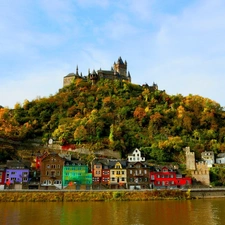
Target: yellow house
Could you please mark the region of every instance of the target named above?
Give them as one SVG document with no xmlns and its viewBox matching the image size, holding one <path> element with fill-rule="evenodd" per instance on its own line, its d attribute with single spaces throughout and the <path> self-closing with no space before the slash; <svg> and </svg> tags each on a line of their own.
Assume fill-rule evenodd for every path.
<svg viewBox="0 0 225 225">
<path fill-rule="evenodd" d="M 127 182 L 126 162 L 127 161 L 111 161 L 110 175 L 110 179 L 109 184 L 111 188 L 126 188 Z"/>
</svg>

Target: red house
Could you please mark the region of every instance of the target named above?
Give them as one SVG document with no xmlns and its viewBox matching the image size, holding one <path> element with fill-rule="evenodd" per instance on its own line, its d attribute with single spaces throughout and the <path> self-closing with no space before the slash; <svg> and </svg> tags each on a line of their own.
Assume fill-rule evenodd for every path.
<svg viewBox="0 0 225 225">
<path fill-rule="evenodd" d="M 153 188 L 178 188 L 191 185 L 192 183 L 192 179 L 189 177 L 183 177 L 183 176 L 172 169 L 165 166 L 163 167 L 156 167 L 154 171 L 150 172 L 150 178 L 151 184 Z"/>
<path fill-rule="evenodd" d="M 5 168 L 0 168 L 0 186 L 5 184 L 5 177 L 6 175 Z M 3 187 L 4 189 L 4 186 Z"/>
<path fill-rule="evenodd" d="M 108 159 L 97 159 L 92 162 L 92 181 L 93 189 L 100 188 L 108 187 L 109 182 L 110 178 L 110 174 L 109 163 Z"/>
</svg>

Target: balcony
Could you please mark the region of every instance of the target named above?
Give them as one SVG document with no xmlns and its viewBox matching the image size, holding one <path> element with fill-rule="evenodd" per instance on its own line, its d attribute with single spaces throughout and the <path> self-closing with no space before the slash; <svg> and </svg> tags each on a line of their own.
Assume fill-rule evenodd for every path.
<svg viewBox="0 0 225 225">
<path fill-rule="evenodd" d="M 144 173 L 136 173 L 135 172 L 134 177 L 143 177 L 144 175 Z"/>
</svg>

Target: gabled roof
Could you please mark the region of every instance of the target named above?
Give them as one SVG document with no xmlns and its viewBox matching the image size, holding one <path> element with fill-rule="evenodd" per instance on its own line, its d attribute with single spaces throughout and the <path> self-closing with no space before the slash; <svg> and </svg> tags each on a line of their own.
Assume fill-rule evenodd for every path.
<svg viewBox="0 0 225 225">
<path fill-rule="evenodd" d="M 217 156 L 217 158 L 224 158 L 225 157 L 225 153 L 219 153 Z"/>
</svg>

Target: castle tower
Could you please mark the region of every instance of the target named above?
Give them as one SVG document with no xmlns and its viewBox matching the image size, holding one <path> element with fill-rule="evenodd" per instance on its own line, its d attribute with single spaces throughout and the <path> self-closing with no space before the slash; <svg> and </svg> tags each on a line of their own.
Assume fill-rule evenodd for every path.
<svg viewBox="0 0 225 225">
<path fill-rule="evenodd" d="M 185 147 L 184 150 L 186 153 L 186 169 L 189 170 L 196 170 L 195 155 L 195 153 L 194 152 L 190 152 L 190 147 Z"/>
<path fill-rule="evenodd" d="M 114 71 L 118 73 L 122 76 L 127 77 L 127 64 L 126 60 L 124 63 L 121 57 L 119 57 L 117 63 L 114 62 Z"/>
</svg>

